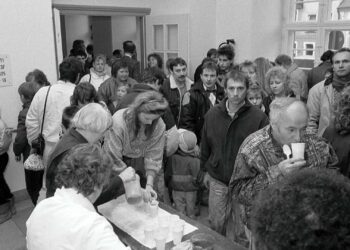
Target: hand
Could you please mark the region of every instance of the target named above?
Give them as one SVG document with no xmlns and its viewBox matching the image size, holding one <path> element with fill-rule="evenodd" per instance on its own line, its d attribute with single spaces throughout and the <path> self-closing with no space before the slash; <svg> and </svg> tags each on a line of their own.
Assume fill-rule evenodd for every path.
<svg viewBox="0 0 350 250">
<path fill-rule="evenodd" d="M 282 172 L 283 176 L 284 175 L 299 169 L 304 166 L 306 165 L 306 161 L 304 159 L 300 158 L 293 158 L 282 161 L 278 165 L 279 170 Z"/>
<path fill-rule="evenodd" d="M 15 156 L 15 160 L 18 162 L 21 161 L 21 155 L 17 155 L 19 156 Z"/>
<path fill-rule="evenodd" d="M 132 181 L 136 179 L 136 176 L 135 171 L 132 167 L 128 167 L 120 173 L 119 176 L 122 180 L 124 182 Z"/>
<path fill-rule="evenodd" d="M 145 202 L 149 202 L 154 199 L 157 199 L 157 193 L 156 193 L 151 185 L 146 185 L 146 188 L 141 190 L 143 191 L 143 198 Z"/>
<path fill-rule="evenodd" d="M 6 134 L 10 136 L 12 136 L 12 132 L 13 133 L 17 132 L 17 130 L 13 128 L 6 128 L 5 131 Z"/>
<path fill-rule="evenodd" d="M 209 189 L 210 183 L 210 177 L 208 173 L 209 172 L 205 173 L 203 181 L 204 186 L 208 189 Z"/>
</svg>

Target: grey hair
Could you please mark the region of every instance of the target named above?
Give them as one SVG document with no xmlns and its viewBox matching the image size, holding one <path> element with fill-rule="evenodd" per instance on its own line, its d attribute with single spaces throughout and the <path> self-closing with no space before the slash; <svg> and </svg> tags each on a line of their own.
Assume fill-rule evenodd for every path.
<svg viewBox="0 0 350 250">
<path fill-rule="evenodd" d="M 270 115 L 269 113 L 270 123 L 273 127 L 274 126 L 280 121 L 281 116 L 288 108 L 290 106 L 294 103 L 297 102 L 301 103 L 305 108 L 306 112 L 307 110 L 307 108 L 304 102 L 301 101 L 296 98 L 288 97 L 280 97 L 282 98 L 277 98 L 273 101 L 272 102 L 269 107 L 270 107 Z"/>
<path fill-rule="evenodd" d="M 100 133 L 106 131 L 108 128 L 112 126 L 112 118 L 110 112 L 100 104 L 98 103 L 89 103 L 81 108 L 75 115 L 73 119 L 72 118 L 72 123 L 73 127 L 91 132 Z"/>
</svg>

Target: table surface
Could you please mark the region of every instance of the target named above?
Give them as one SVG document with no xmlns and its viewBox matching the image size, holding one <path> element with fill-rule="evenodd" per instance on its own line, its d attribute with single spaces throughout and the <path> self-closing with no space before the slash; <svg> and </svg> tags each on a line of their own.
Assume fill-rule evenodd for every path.
<svg viewBox="0 0 350 250">
<path fill-rule="evenodd" d="M 248 250 L 240 245 L 234 243 L 225 237 L 221 235 L 204 225 L 180 213 L 170 206 L 160 202 L 159 205 L 161 208 L 172 214 L 176 214 L 180 216 L 180 218 L 184 220 L 188 223 L 198 228 L 197 230 L 184 236 L 182 240 L 183 241 L 190 239 L 192 235 L 200 233 L 205 233 L 210 235 L 214 237 L 216 241 L 214 246 L 214 250 Z M 119 239 L 129 246 L 134 250 L 148 250 L 151 249 L 143 245 L 136 240 L 131 236 L 122 230 L 112 223 L 111 223 L 116 234 L 118 235 Z M 166 250 L 170 249 L 174 246 L 172 242 L 168 242 L 165 248 Z"/>
</svg>

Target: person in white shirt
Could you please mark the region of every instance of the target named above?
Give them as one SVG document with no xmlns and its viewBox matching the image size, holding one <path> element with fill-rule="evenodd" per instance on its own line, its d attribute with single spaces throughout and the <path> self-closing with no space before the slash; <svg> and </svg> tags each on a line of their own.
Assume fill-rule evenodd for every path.
<svg viewBox="0 0 350 250">
<path fill-rule="evenodd" d="M 84 82 L 88 82 L 92 84 L 96 90 L 97 92 L 99 87 L 103 82 L 109 78 L 110 78 L 110 74 L 107 73 L 106 64 L 106 56 L 102 54 L 98 54 L 94 59 L 93 62 L 93 66 L 90 70 L 89 74 L 84 75 L 81 79 L 80 83 Z"/>
<path fill-rule="evenodd" d="M 49 155 L 58 141 L 61 125 L 62 114 L 65 107 L 70 106 L 70 100 L 81 72 L 82 72 L 82 64 L 76 59 L 71 57 L 64 60 L 59 66 L 60 77 L 58 83 L 51 86 L 42 87 L 36 94 L 33 99 L 26 117 L 27 138 L 30 145 L 31 145 L 32 141 L 37 138 L 40 132 L 41 128 L 44 110 L 46 95 L 47 99 L 43 130 L 43 136 L 45 140 L 45 149 L 43 155 L 43 161 L 45 166 Z"/>
<path fill-rule="evenodd" d="M 112 249 L 124 250 L 129 248 L 125 246 L 114 232 L 112 227 L 107 220 L 96 212 L 93 203 L 101 193 L 103 187 L 109 179 L 111 171 L 112 160 L 110 156 L 101 149 L 98 145 L 84 144 L 80 144 L 72 149 L 58 166 L 57 173 L 55 180 L 57 186 L 62 187 L 57 189 L 54 196 L 44 200 L 36 206 L 26 223 L 27 229 L 27 233 L 26 237 L 28 250 L 67 249 L 96 250 L 101 249 L 105 250 Z"/>
</svg>

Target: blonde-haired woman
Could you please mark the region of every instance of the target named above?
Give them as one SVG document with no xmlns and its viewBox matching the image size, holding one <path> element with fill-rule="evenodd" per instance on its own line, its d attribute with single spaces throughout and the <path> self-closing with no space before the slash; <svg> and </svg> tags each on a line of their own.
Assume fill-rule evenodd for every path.
<svg viewBox="0 0 350 250">
<path fill-rule="evenodd" d="M 157 195 L 153 189 L 154 179 L 159 170 L 161 169 L 165 142 L 165 125 L 163 121 L 160 117 L 165 111 L 169 104 L 160 93 L 153 91 L 148 91 L 138 95 L 132 104 L 127 108 L 117 111 L 113 116 L 113 127 L 105 134 L 104 149 L 114 158 L 115 162 L 119 162 L 119 168 L 123 169 L 129 166 L 133 166 L 140 177 L 142 187 L 145 187 L 148 199 Z"/>
</svg>

